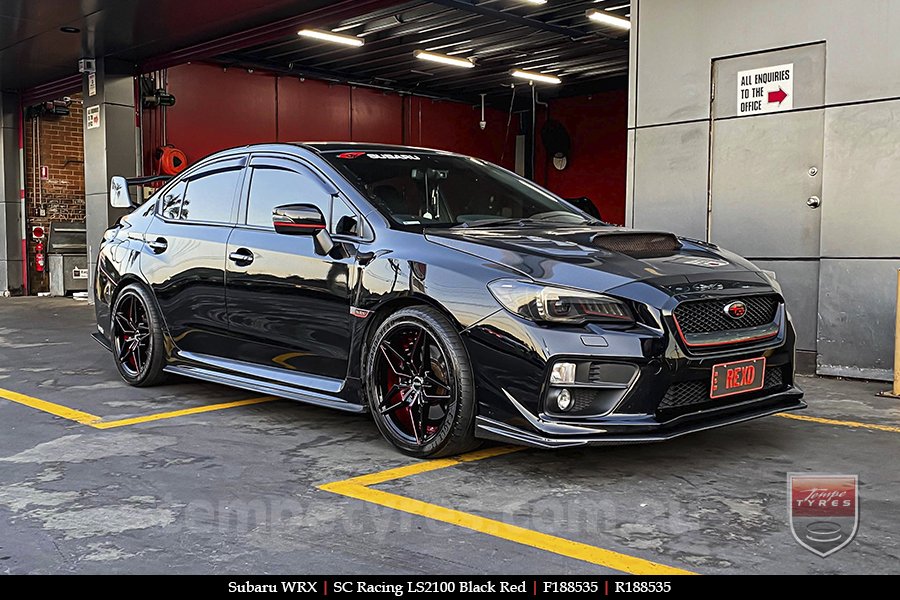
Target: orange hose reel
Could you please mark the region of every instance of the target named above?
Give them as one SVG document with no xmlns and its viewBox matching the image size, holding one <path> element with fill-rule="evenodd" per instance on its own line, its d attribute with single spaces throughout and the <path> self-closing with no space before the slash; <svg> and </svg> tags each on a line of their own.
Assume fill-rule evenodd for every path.
<svg viewBox="0 0 900 600">
<path fill-rule="evenodd" d="M 188 163 L 185 153 L 179 149 L 171 145 L 166 145 L 157 149 L 155 155 L 159 168 L 159 173 L 172 176 L 176 175 L 185 169 Z"/>
</svg>

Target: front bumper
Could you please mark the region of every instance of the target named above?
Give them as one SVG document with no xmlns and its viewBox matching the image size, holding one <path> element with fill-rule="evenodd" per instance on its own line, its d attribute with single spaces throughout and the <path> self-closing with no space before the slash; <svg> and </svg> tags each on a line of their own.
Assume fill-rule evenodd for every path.
<svg viewBox="0 0 900 600">
<path fill-rule="evenodd" d="M 543 448 L 557 448 L 590 445 L 619 445 L 637 443 L 661 442 L 688 434 L 739 423 L 781 412 L 801 409 L 807 406 L 802 400 L 802 391 L 793 386 L 783 392 L 715 409 L 686 414 L 666 422 L 654 424 L 638 421 L 630 425 L 620 421 L 605 429 L 596 426 L 589 428 L 585 426 L 580 434 L 569 428 L 566 435 L 561 434 L 559 424 L 536 419 L 529 431 L 483 416 L 476 417 L 476 435 L 481 438 Z"/>
<path fill-rule="evenodd" d="M 758 346 L 726 348 L 702 355 L 689 354 L 675 335 L 663 330 L 640 327 L 625 331 L 606 330 L 592 326 L 581 329 L 546 328 L 499 310 L 463 333 L 475 373 L 478 409 L 475 434 L 479 437 L 545 448 L 665 441 L 689 433 L 733 424 L 781 412 L 805 408 L 802 391 L 794 383 L 794 332 L 786 317 L 776 337 Z M 604 389 L 603 394 L 619 394 L 606 410 L 592 414 L 561 414 L 550 409 L 552 394 L 560 387 L 549 385 L 549 367 L 560 360 L 580 363 L 626 365 L 634 369 L 634 379 L 618 392 Z M 764 389 L 715 400 L 707 397 L 713 365 L 756 357 L 766 357 L 766 384 Z M 686 385 L 700 395 L 684 406 L 672 397 L 673 390 L 684 390 Z M 770 368 L 777 377 L 770 386 L 768 377 Z M 581 389 L 599 389 L 588 384 Z"/>
</svg>

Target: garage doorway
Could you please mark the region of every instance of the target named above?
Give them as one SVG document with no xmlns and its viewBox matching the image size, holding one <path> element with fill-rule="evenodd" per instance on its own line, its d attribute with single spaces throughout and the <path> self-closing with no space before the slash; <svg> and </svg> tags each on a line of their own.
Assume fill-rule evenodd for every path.
<svg viewBox="0 0 900 600">
<path fill-rule="evenodd" d="M 811 371 L 815 363 L 818 284 L 819 279 L 824 110 L 825 43 L 818 43 L 784 49 L 717 59 L 712 63 L 708 239 L 750 259 L 761 268 L 774 271 L 782 285 L 797 329 L 798 362 L 803 369 Z M 759 104 L 742 107 L 740 76 L 770 69 L 790 78 L 790 85 L 767 86 Z M 787 98 L 782 87 L 790 90 Z M 768 96 L 770 86 L 775 92 Z"/>
</svg>

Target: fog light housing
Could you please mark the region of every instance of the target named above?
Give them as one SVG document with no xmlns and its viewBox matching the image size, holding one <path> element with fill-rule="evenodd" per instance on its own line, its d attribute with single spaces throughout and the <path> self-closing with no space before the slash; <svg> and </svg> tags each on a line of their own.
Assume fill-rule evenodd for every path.
<svg viewBox="0 0 900 600">
<path fill-rule="evenodd" d="M 558 393 L 556 400 L 557 405 L 560 411 L 566 412 L 570 410 L 574 405 L 574 400 L 571 393 L 568 389 L 564 388 Z"/>
<path fill-rule="evenodd" d="M 569 362 L 558 362 L 553 365 L 550 376 L 550 383 L 555 385 L 560 384 L 571 384 L 575 383 L 576 369 L 576 364 Z"/>
</svg>

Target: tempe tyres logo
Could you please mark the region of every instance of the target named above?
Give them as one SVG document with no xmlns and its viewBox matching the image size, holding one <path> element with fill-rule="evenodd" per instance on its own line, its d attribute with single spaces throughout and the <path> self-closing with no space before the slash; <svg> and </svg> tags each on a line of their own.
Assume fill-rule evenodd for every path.
<svg viewBox="0 0 900 600">
<path fill-rule="evenodd" d="M 826 475 L 788 474 L 788 509 L 792 534 L 800 545 L 821 557 L 825 557 L 836 552 L 848 544 L 856 534 L 858 523 L 858 477 L 854 475 Z"/>
</svg>

